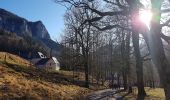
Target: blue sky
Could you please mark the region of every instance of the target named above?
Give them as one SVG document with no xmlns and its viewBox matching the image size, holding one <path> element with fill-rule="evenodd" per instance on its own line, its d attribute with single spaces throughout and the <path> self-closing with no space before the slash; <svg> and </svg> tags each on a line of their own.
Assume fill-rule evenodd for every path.
<svg viewBox="0 0 170 100">
<path fill-rule="evenodd" d="M 44 24 L 49 32 L 52 39 L 55 40 L 57 39 L 59 42 L 60 38 L 60 34 L 62 34 L 64 27 L 64 22 L 63 18 L 66 8 L 62 6 L 55 3 L 54 2 L 53 0 L 0 0 L 0 8 L 2 8 L 7 10 L 11 12 L 28 20 L 29 21 L 36 21 L 41 20 Z"/>
</svg>

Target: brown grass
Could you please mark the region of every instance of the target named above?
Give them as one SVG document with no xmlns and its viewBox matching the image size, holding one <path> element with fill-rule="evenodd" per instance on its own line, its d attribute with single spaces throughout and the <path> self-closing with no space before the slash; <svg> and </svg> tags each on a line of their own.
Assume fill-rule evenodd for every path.
<svg viewBox="0 0 170 100">
<path fill-rule="evenodd" d="M 5 55 L 5 53 L 0 53 L 0 99 L 7 100 L 15 99 L 28 100 L 55 100 L 80 99 L 78 100 L 83 99 L 86 94 L 92 91 L 86 88 L 76 85 L 73 83 L 71 78 L 72 73 L 67 71 L 52 72 L 48 72 L 46 71 L 33 68 L 26 66 L 30 63 L 29 62 L 17 56 L 11 54 L 7 54 L 7 61 L 5 64 L 3 61 L 3 55 Z"/>
<path fill-rule="evenodd" d="M 145 87 L 145 89 L 147 96 L 146 95 L 145 100 L 165 100 L 164 90 L 161 88 L 153 88 Z M 135 86 L 133 89 L 133 93 L 129 94 L 126 96 L 125 96 L 124 100 L 136 100 L 137 96 L 137 89 Z M 123 96 L 124 95 L 128 93 L 125 91 L 118 94 L 119 95 Z"/>
<path fill-rule="evenodd" d="M 27 66 L 30 64 L 29 61 L 26 60 L 16 55 L 5 52 L 0 52 L 0 61 L 3 62 L 5 61 L 5 55 L 6 57 L 6 62 L 13 64 L 17 64 Z"/>
<path fill-rule="evenodd" d="M 4 78 L 0 80 L 1 87 L 1 91 L 0 95 L 3 99 L 4 98 L 8 97 L 12 99 L 15 98 L 37 98 L 37 99 L 38 100 L 38 98 L 43 98 L 56 99 L 61 99 L 63 98 L 68 99 L 72 99 L 76 97 L 78 95 L 76 94 L 82 95 L 87 92 L 88 92 L 88 89 L 83 88 L 78 86 L 72 85 L 54 84 L 56 83 L 47 82 L 39 80 L 29 80 L 22 76 L 18 74 L 8 73 L 8 70 L 7 73 L 2 72 L 4 73 L 2 75 L 3 77 Z M 0 68 L 2 68 L 1 66 Z"/>
</svg>

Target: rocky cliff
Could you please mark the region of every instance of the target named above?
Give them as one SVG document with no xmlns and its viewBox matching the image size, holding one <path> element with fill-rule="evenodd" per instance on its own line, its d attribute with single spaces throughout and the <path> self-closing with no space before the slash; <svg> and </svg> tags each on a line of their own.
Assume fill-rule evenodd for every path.
<svg viewBox="0 0 170 100">
<path fill-rule="evenodd" d="M 48 49 L 47 52 L 48 52 L 52 49 L 54 53 L 53 55 L 59 55 L 60 53 L 60 45 L 52 40 L 51 39 L 49 34 L 46 28 L 41 21 L 31 22 L 12 13 L 0 8 L 0 30 L 7 31 L 5 32 L 15 33 L 17 36 L 26 38 L 32 38 L 34 40 L 39 41 L 39 44 L 44 45 L 42 46 L 46 49 Z"/>
<path fill-rule="evenodd" d="M 22 36 L 26 35 L 27 37 L 27 35 L 33 37 L 39 38 L 42 39 L 42 38 L 44 39 L 45 38 L 50 39 L 49 33 L 48 32 L 45 27 L 41 21 L 34 22 L 30 22 L 25 19 L 18 16 L 3 9 L 0 9 L 0 29 L 2 29 L 13 33 L 17 33 L 17 35 Z"/>
</svg>

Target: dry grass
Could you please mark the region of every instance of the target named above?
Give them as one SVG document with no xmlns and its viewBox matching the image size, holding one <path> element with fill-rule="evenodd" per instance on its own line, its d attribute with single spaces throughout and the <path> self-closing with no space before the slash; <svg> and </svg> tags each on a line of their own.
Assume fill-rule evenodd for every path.
<svg viewBox="0 0 170 100">
<path fill-rule="evenodd" d="M 0 60 L 1 62 L 5 61 L 5 55 L 6 57 L 6 62 L 13 64 L 17 64 L 27 66 L 30 64 L 28 61 L 16 55 L 11 54 L 6 52 L 0 52 Z"/>
<path fill-rule="evenodd" d="M 61 100 L 66 99 L 64 100 L 71 99 L 83 99 L 83 97 L 88 93 L 93 91 L 74 84 L 73 85 L 71 77 L 72 73 L 67 71 L 52 72 L 48 72 L 43 70 L 39 70 L 34 68 L 28 67 L 26 67 L 29 62 L 17 56 L 10 54 L 7 55 L 7 63 L 3 63 L 3 57 L 4 53 L 0 53 L 0 100 L 2 99 L 9 100 L 13 99 L 30 100 Z"/>
<path fill-rule="evenodd" d="M 145 100 L 165 100 L 164 90 L 161 88 L 153 88 L 145 87 L 145 89 L 147 96 L 146 95 Z M 129 94 L 126 96 L 125 96 L 124 100 L 136 100 L 137 96 L 137 88 L 133 88 L 133 93 Z M 122 92 L 117 95 L 121 95 L 122 96 L 127 94 L 127 92 Z"/>
<path fill-rule="evenodd" d="M 4 98 L 8 98 L 12 99 L 17 98 L 34 98 L 38 100 L 43 98 L 47 98 L 51 100 L 52 99 L 70 99 L 77 98 L 77 94 L 81 95 L 80 96 L 88 92 L 89 92 L 88 89 L 83 88 L 78 86 L 72 85 L 66 85 L 49 82 L 47 82 L 40 80 L 35 80 L 27 79 L 19 74 L 13 74 L 16 72 L 12 72 L 5 69 L 4 71 L 3 69 L 2 76 L 0 82 L 1 86 L 1 90 L 0 97 Z M 0 66 L 1 70 L 3 67 Z"/>
</svg>

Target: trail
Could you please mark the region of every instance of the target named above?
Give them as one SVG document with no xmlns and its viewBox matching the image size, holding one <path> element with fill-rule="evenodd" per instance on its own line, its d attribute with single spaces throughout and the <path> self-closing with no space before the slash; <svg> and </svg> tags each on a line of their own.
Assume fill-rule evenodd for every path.
<svg viewBox="0 0 170 100">
<path fill-rule="evenodd" d="M 118 91 L 110 89 L 104 89 L 106 90 L 102 90 L 94 92 L 86 96 L 85 100 L 123 100 L 122 97 L 118 96 L 119 95 L 115 94 L 119 92 L 123 90 L 118 90 Z"/>
</svg>

